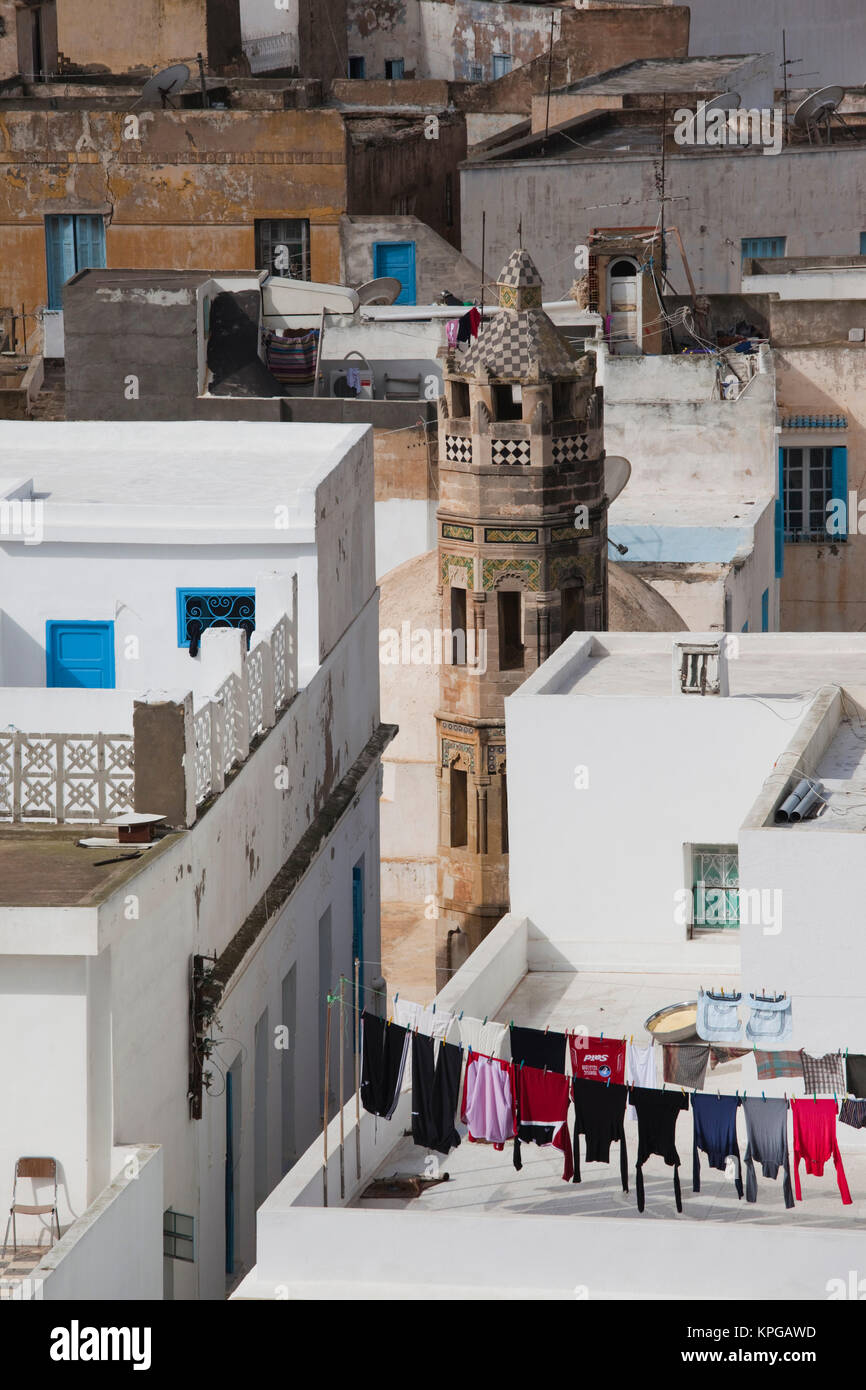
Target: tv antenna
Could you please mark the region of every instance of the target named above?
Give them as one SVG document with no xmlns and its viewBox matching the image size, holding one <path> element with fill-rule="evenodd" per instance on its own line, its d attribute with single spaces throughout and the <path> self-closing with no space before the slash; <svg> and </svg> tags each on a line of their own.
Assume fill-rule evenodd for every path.
<svg viewBox="0 0 866 1390">
<path fill-rule="evenodd" d="M 834 85 L 817 90 L 800 103 L 793 113 L 792 122 L 795 127 L 807 133 L 810 145 L 816 142 L 821 144 L 821 127 L 825 130 L 826 144 L 832 144 L 832 123 L 835 118 L 853 139 L 854 134 L 837 109 L 845 94 L 845 90 L 842 86 Z"/>
<path fill-rule="evenodd" d="M 136 105 L 143 103 L 153 104 L 159 98 L 163 109 L 173 107 L 170 98 L 178 93 L 190 80 L 190 69 L 183 62 L 169 67 L 155 74 L 146 82 Z"/>
</svg>

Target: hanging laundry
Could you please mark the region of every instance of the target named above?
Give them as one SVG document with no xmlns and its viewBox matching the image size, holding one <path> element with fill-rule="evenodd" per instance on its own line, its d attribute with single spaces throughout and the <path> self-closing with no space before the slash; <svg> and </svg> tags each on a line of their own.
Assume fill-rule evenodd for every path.
<svg viewBox="0 0 866 1390">
<path fill-rule="evenodd" d="M 387 1119 L 392 1117 L 399 1098 L 408 1051 L 410 1034 L 406 1028 L 388 1022 L 365 1010 L 361 1016 L 361 1102 L 368 1112 Z"/>
<path fill-rule="evenodd" d="M 745 1159 L 746 1178 L 745 1193 L 747 1202 L 754 1203 L 757 1199 L 757 1183 L 754 1162 L 761 1162 L 763 1177 L 773 1180 L 783 1171 L 783 1195 L 786 1208 L 793 1208 L 795 1204 L 791 1186 L 787 1129 L 787 1101 L 782 1098 L 767 1098 L 743 1098 L 743 1108 L 746 1122 L 747 1144 Z"/>
<path fill-rule="evenodd" d="M 318 351 L 319 329 L 290 330 L 286 329 L 282 337 L 273 332 L 268 333 L 265 341 L 267 366 L 272 375 L 282 384 L 299 385 L 314 382 Z"/>
<path fill-rule="evenodd" d="M 630 1043 L 627 1046 L 626 1066 L 629 1085 L 646 1088 L 654 1088 L 658 1086 L 656 1066 L 656 1052 L 653 1044 L 643 1047 Z M 633 1105 L 629 1102 L 625 1116 L 632 1122 L 637 1122 L 637 1114 Z"/>
<path fill-rule="evenodd" d="M 742 1025 L 739 1018 L 738 1007 L 742 999 L 741 993 L 724 993 L 700 990 L 697 1003 L 696 1031 L 699 1037 L 709 1042 L 734 1043 L 742 1038 Z"/>
<path fill-rule="evenodd" d="M 705 1044 L 665 1044 L 663 1048 L 663 1074 L 665 1082 L 702 1091 L 709 1057 L 709 1046 Z"/>
<path fill-rule="evenodd" d="M 435 1043 L 433 1037 L 419 1033 L 412 1035 L 412 1137 L 416 1144 L 443 1154 L 460 1144 L 461 1139 L 453 1123 L 458 1104 L 462 1056 L 459 1048 L 445 1042 Z M 434 1058 L 434 1050 L 438 1045 L 438 1054 Z"/>
<path fill-rule="evenodd" d="M 667 1165 L 674 1167 L 674 1193 L 677 1212 L 682 1212 L 682 1204 L 679 1171 L 680 1160 L 675 1143 L 676 1124 L 680 1112 L 688 1108 L 688 1098 L 682 1091 L 674 1092 L 633 1087 L 628 1096 L 636 1110 L 638 1118 L 638 1151 L 636 1169 L 637 1210 L 644 1211 L 645 1198 L 642 1168 L 647 1159 L 654 1155 L 662 1157 Z"/>
<path fill-rule="evenodd" d="M 834 1095 L 844 1093 L 846 1088 L 843 1076 L 841 1055 L 839 1052 L 826 1054 L 820 1057 L 812 1057 L 802 1049 L 800 1055 L 806 1092 L 814 1096 L 830 1093 Z"/>
<path fill-rule="evenodd" d="M 839 1114 L 839 1121 L 851 1127 L 858 1129 L 866 1127 L 866 1099 L 854 1099 L 849 1097 L 844 1099 Z"/>
<path fill-rule="evenodd" d="M 552 1145 L 564 1153 L 563 1180 L 570 1181 L 574 1173 L 571 1142 L 567 1122 L 570 1080 L 563 1074 L 531 1067 L 512 1064 L 516 1097 L 516 1116 L 517 1126 L 514 1140 L 513 1163 L 518 1172 L 522 1167 L 520 1144 L 531 1142 L 541 1146 Z"/>
<path fill-rule="evenodd" d="M 351 367 L 346 370 L 346 379 L 347 385 L 354 396 L 360 396 L 362 388 L 361 373 L 359 368 Z"/>
<path fill-rule="evenodd" d="M 400 1025 L 437 1039 L 443 1039 L 447 1036 L 454 1017 L 452 1012 L 440 1010 L 435 1011 L 430 1007 L 399 997 L 394 1002 L 394 1021 Z"/>
<path fill-rule="evenodd" d="M 792 1000 L 785 994 L 766 996 L 750 993 L 747 1000 L 752 1010 L 746 1027 L 746 1037 L 754 1043 L 777 1045 L 789 1040 L 792 1034 Z"/>
<path fill-rule="evenodd" d="M 480 1053 L 488 1057 L 508 1057 L 508 1027 L 504 1024 L 489 1020 L 483 1020 L 464 1015 L 456 1020 L 451 1035 L 451 1040 L 459 1044 L 466 1050 L 471 1049 L 473 1053 Z"/>
<path fill-rule="evenodd" d="M 572 1074 L 583 1079 L 622 1084 L 625 1078 L 625 1064 L 626 1044 L 624 1040 L 609 1040 L 578 1033 L 568 1035 L 568 1040 Z"/>
<path fill-rule="evenodd" d="M 547 1070 L 565 1074 L 566 1042 L 566 1034 L 549 1032 L 533 1028 L 519 1027 L 512 1024 L 510 1028 L 511 1058 L 514 1063 Z"/>
<path fill-rule="evenodd" d="M 477 307 L 472 307 L 467 316 L 470 321 L 470 326 L 472 337 L 477 338 L 481 321 L 481 313 Z"/>
<path fill-rule="evenodd" d="M 848 1205 L 852 1202 L 836 1138 L 836 1104 L 833 1100 L 808 1098 L 792 1100 L 794 1147 L 794 1183 L 796 1200 L 802 1200 L 799 1169 L 800 1160 L 804 1160 L 806 1173 L 819 1177 L 823 1176 L 825 1163 L 831 1156 L 834 1160 L 837 1182 L 843 1204 Z"/>
<path fill-rule="evenodd" d="M 802 1058 L 800 1052 L 787 1050 L 773 1051 L 764 1051 L 757 1048 L 755 1055 L 758 1080 L 797 1077 L 802 1078 L 803 1073 Z"/>
<path fill-rule="evenodd" d="M 511 1064 L 500 1059 L 481 1055 L 473 1052 L 467 1057 L 460 1119 L 468 1126 L 468 1138 L 473 1142 L 488 1142 L 501 1151 L 505 1142 L 514 1137 L 516 1132 Z"/>
<path fill-rule="evenodd" d="M 446 335 L 447 341 L 450 347 L 456 346 L 458 340 L 459 320 L 454 319 L 447 322 L 446 327 Z"/>
<path fill-rule="evenodd" d="M 713 1070 L 718 1067 L 735 1061 L 751 1053 L 752 1048 L 731 1047 L 715 1045 L 710 1045 L 710 1069 Z"/>
<path fill-rule="evenodd" d="M 848 1053 L 846 1057 L 846 1089 L 855 1097 L 866 1098 L 866 1055 Z"/>
<path fill-rule="evenodd" d="M 620 1167 L 623 1192 L 628 1193 L 628 1162 L 624 1126 L 624 1118 L 627 1095 L 626 1087 L 620 1084 L 600 1085 L 594 1080 L 576 1077 L 572 1081 L 572 1095 L 575 1113 L 573 1151 L 574 1172 L 573 1183 L 580 1183 L 579 1135 L 585 1134 L 585 1162 L 610 1163 L 610 1143 L 618 1142 L 620 1150 Z"/>
<path fill-rule="evenodd" d="M 457 335 L 456 340 L 458 344 L 470 342 L 473 335 L 471 313 L 465 313 L 458 321 Z"/>
<path fill-rule="evenodd" d="M 710 1167 L 725 1172 L 728 1157 L 733 1157 L 736 1163 L 735 1178 L 735 1189 L 740 1200 L 743 1195 L 743 1186 L 740 1157 L 737 1136 L 737 1111 L 740 1103 L 736 1096 L 711 1096 L 694 1094 L 692 1100 L 694 1138 L 693 1153 L 693 1192 L 700 1192 L 700 1151 L 705 1152 Z"/>
</svg>

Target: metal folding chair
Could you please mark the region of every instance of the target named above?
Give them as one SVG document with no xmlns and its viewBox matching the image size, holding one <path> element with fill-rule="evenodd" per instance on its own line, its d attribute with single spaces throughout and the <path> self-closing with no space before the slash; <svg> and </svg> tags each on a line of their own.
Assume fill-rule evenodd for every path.
<svg viewBox="0 0 866 1390">
<path fill-rule="evenodd" d="M 16 1215 L 40 1215 L 49 1214 L 53 1216 L 59 1241 L 61 1235 L 57 1203 L 57 1160 L 51 1157 L 21 1156 L 16 1162 L 13 1190 L 13 1198 L 4 1238 L 3 1251 L 7 1248 L 9 1227 L 11 1221 L 13 1236 L 13 1249 L 17 1253 Z M 33 1184 L 38 1180 L 53 1181 L 53 1202 L 45 1204 L 21 1203 L 17 1201 L 17 1188 L 19 1179 L 30 1179 Z M 52 1236 L 52 1247 L 54 1242 L 53 1228 L 49 1222 Z"/>
</svg>

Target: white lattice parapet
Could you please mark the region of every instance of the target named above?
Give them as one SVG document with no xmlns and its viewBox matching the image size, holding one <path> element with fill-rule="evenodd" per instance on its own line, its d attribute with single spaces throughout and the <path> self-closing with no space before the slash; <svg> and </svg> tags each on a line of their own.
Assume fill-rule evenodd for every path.
<svg viewBox="0 0 866 1390">
<path fill-rule="evenodd" d="M 15 731 L 0 735 L 0 819 L 13 821 L 102 822 L 111 817 L 134 810 L 134 747 L 132 735 L 122 734 L 40 734 Z"/>
</svg>

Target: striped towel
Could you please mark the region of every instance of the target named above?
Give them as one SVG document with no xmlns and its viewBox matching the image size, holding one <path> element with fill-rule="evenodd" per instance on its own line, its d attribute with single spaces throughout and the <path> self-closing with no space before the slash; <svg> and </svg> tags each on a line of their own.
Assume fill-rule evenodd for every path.
<svg viewBox="0 0 866 1390">
<path fill-rule="evenodd" d="M 677 1044 L 665 1044 L 663 1048 L 664 1057 L 663 1072 L 664 1082 L 702 1091 L 709 1058 L 709 1045 Z"/>
<path fill-rule="evenodd" d="M 314 382 L 318 347 L 319 329 L 305 330 L 287 330 L 282 338 L 273 333 L 267 334 L 265 342 L 267 366 L 271 373 L 280 383 L 294 385 Z"/>
<path fill-rule="evenodd" d="M 797 1077 L 803 1077 L 803 1072 L 801 1055 L 798 1051 L 784 1050 L 772 1051 L 756 1050 L 755 1054 L 758 1079 L 767 1079 Z"/>
</svg>

